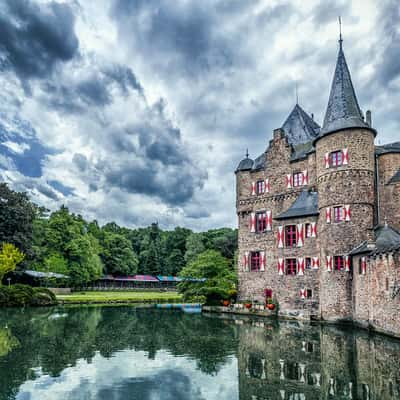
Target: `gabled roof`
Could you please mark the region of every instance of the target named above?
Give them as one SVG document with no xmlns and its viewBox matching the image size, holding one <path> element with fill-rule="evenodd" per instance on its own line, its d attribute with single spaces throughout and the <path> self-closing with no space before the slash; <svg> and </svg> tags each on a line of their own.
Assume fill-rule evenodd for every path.
<svg viewBox="0 0 400 400">
<path fill-rule="evenodd" d="M 319 135 L 320 127 L 297 103 L 282 126 L 282 127 L 288 140 L 289 144 L 296 145 L 311 141 Z"/>
<path fill-rule="evenodd" d="M 277 220 L 293 218 L 318 215 L 319 214 L 318 205 L 318 193 L 313 191 L 303 190 L 294 202 L 289 208 L 289 209 L 274 218 Z"/>
<path fill-rule="evenodd" d="M 320 137 L 335 131 L 350 128 L 369 128 L 369 125 L 363 120 L 361 110 L 359 106 L 347 64 L 342 47 L 342 41 L 340 40 L 340 46 L 334 75 L 331 88 L 328 104 Z"/>
<path fill-rule="evenodd" d="M 388 184 L 392 184 L 395 183 L 400 182 L 400 168 L 396 173 L 388 182 Z"/>
<path fill-rule="evenodd" d="M 386 224 L 384 225 L 379 225 L 374 228 L 374 232 L 375 240 L 373 249 L 369 246 L 367 240 L 361 243 L 353 249 L 350 253 L 352 255 L 367 253 L 373 254 L 382 253 L 394 250 L 400 248 L 400 233 L 395 229 Z"/>
<path fill-rule="evenodd" d="M 395 143 L 391 143 L 375 147 L 375 152 L 377 155 L 381 155 L 391 153 L 400 153 L 400 142 L 393 142 Z"/>
</svg>

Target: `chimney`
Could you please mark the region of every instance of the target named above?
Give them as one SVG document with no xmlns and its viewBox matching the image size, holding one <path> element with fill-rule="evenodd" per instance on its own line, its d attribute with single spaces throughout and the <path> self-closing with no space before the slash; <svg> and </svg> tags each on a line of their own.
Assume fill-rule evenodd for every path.
<svg viewBox="0 0 400 400">
<path fill-rule="evenodd" d="M 367 110 L 366 115 L 366 121 L 370 128 L 371 126 L 372 128 L 372 120 L 371 111 L 369 110 Z"/>
</svg>

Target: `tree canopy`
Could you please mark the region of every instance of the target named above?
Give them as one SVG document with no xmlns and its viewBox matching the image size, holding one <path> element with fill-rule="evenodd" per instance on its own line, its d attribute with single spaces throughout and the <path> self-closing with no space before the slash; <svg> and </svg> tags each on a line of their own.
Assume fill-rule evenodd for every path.
<svg viewBox="0 0 400 400">
<path fill-rule="evenodd" d="M 64 274 L 70 276 L 69 285 L 78 286 L 97 279 L 104 274 L 126 275 L 139 274 L 164 275 L 182 275 L 182 270 L 196 260 L 198 256 L 208 250 L 212 250 L 225 260 L 224 263 L 230 271 L 234 270 L 234 254 L 237 247 L 237 230 L 226 228 L 215 229 L 204 232 L 194 232 L 187 228 L 179 227 L 169 231 L 163 230 L 155 222 L 148 227 L 132 229 L 120 226 L 113 221 L 101 226 L 96 220 L 86 221 L 81 215 L 73 214 L 65 205 L 52 213 L 31 203 L 26 194 L 14 192 L 5 184 L 0 184 L 0 243 L 8 242 L 27 255 L 22 266 L 27 269 Z"/>
</svg>

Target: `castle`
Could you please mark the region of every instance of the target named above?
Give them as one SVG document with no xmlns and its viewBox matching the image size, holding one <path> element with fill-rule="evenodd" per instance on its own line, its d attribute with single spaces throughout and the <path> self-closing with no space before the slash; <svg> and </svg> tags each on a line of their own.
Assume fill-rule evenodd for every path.
<svg viewBox="0 0 400 400">
<path fill-rule="evenodd" d="M 279 306 L 279 313 L 286 316 L 334 321 L 353 321 L 360 325 L 391 334 L 400 336 L 400 156 L 400 142 L 379 146 L 374 144 L 377 133 L 371 122 L 371 112 L 367 110 L 365 118 L 359 106 L 340 38 L 338 56 L 325 117 L 322 128 L 297 103 L 280 129 L 275 129 L 266 151 L 254 160 L 247 157 L 240 162 L 236 171 L 236 201 L 239 230 L 239 255 L 238 260 L 239 298 L 263 303 L 269 298 L 273 298 Z"/>
</svg>

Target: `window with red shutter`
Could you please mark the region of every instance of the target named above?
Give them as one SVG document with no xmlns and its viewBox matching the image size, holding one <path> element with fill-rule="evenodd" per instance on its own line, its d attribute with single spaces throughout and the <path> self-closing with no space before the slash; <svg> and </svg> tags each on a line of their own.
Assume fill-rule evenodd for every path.
<svg viewBox="0 0 400 400">
<path fill-rule="evenodd" d="M 265 193 L 265 181 L 263 180 L 259 180 L 258 182 L 257 180 L 256 186 L 256 190 L 258 195 Z"/>
<path fill-rule="evenodd" d="M 297 241 L 296 229 L 296 225 L 289 225 L 285 226 L 285 241 L 286 247 L 296 247 Z"/>
<path fill-rule="evenodd" d="M 335 223 L 339 223 L 343 221 L 344 219 L 344 215 L 343 208 L 342 206 L 338 206 L 333 208 L 334 212 L 334 221 Z"/>
<path fill-rule="evenodd" d="M 334 256 L 334 269 L 338 271 L 341 271 L 345 269 L 344 257 L 342 256 Z"/>
<path fill-rule="evenodd" d="M 343 163 L 343 155 L 342 150 L 337 151 L 331 152 L 329 158 L 331 168 L 332 167 L 337 167 L 342 165 Z"/>
<path fill-rule="evenodd" d="M 306 257 L 305 260 L 305 268 L 309 270 L 312 269 L 312 261 L 311 257 Z"/>
<path fill-rule="evenodd" d="M 256 215 L 256 232 L 261 233 L 265 232 L 266 230 L 266 212 L 257 212 Z"/>
<path fill-rule="evenodd" d="M 301 172 L 297 172 L 293 174 L 293 186 L 295 187 L 302 186 L 303 184 L 303 173 Z"/>
<path fill-rule="evenodd" d="M 254 252 L 251 252 L 250 266 L 250 270 L 253 271 L 260 271 L 261 263 L 261 259 L 259 250 Z"/>
<path fill-rule="evenodd" d="M 265 298 L 268 299 L 272 298 L 272 293 L 273 293 L 272 289 L 265 289 L 264 294 L 265 294 Z"/>
<path fill-rule="evenodd" d="M 294 257 L 293 259 L 286 259 L 286 275 L 296 275 L 296 267 L 297 261 Z"/>
</svg>

